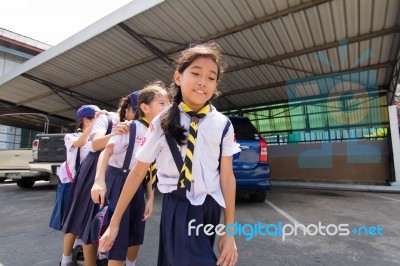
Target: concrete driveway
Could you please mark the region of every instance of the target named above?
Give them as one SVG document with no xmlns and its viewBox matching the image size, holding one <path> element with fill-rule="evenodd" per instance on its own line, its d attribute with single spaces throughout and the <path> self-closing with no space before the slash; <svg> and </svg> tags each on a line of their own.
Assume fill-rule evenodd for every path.
<svg viewBox="0 0 400 266">
<path fill-rule="evenodd" d="M 239 261 L 237 265 L 389 265 L 400 264 L 399 252 L 400 240 L 399 230 L 400 226 L 400 194 L 341 191 L 289 188 L 274 188 L 268 193 L 267 200 L 263 203 L 252 203 L 243 195 L 238 195 L 236 213 L 237 223 L 234 227 L 242 234 L 235 237 L 239 252 Z M 58 265 L 61 255 L 63 234 L 49 228 L 48 223 L 53 206 L 55 191 L 47 182 L 38 182 L 32 189 L 19 189 L 15 183 L 6 182 L 0 184 L 0 265 L 9 266 Z M 158 229 L 162 196 L 157 194 L 153 218 L 147 222 L 145 240 L 140 252 L 137 265 L 156 265 L 158 245 Z M 297 224 L 297 235 L 294 233 Z"/>
</svg>

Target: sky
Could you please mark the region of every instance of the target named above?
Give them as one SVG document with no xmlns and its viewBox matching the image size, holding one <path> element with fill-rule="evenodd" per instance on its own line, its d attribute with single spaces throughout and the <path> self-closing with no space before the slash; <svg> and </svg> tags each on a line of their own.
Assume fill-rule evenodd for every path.
<svg viewBox="0 0 400 266">
<path fill-rule="evenodd" d="M 2 28 L 53 46 L 59 43 L 88 26 L 123 6 L 133 0 L 0 0 L 0 28 Z"/>
</svg>

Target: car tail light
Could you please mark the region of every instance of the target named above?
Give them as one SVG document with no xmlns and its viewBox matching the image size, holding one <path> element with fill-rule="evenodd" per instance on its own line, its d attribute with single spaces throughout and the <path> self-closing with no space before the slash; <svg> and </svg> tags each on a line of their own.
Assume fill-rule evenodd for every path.
<svg viewBox="0 0 400 266">
<path fill-rule="evenodd" d="M 39 143 L 39 139 L 38 141 L 37 139 L 33 141 L 32 146 L 33 148 L 37 148 Z"/>
<path fill-rule="evenodd" d="M 260 148 L 260 152 L 259 161 L 262 162 L 267 162 L 268 160 L 267 145 L 266 141 L 262 138 L 260 136 L 259 142 Z"/>
</svg>

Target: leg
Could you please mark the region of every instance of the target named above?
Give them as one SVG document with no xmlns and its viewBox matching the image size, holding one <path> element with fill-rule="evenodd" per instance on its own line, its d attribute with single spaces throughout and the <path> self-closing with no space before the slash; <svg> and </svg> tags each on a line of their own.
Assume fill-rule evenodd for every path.
<svg viewBox="0 0 400 266">
<path fill-rule="evenodd" d="M 83 250 L 85 262 L 85 266 L 96 266 L 97 253 L 97 249 L 95 245 L 91 244 L 88 245 L 84 244 L 83 246 Z"/>
<path fill-rule="evenodd" d="M 76 238 L 76 236 L 70 233 L 64 235 L 64 239 L 63 254 L 66 256 L 68 256 L 72 254 L 73 246 L 74 242 Z"/>
<path fill-rule="evenodd" d="M 109 260 L 108 262 L 108 266 L 123 266 L 125 265 L 125 261 L 113 260 Z"/>
<path fill-rule="evenodd" d="M 127 257 L 130 261 L 135 261 L 137 258 L 139 252 L 140 246 L 141 245 L 135 245 L 137 246 L 132 246 L 128 248 Z"/>
</svg>

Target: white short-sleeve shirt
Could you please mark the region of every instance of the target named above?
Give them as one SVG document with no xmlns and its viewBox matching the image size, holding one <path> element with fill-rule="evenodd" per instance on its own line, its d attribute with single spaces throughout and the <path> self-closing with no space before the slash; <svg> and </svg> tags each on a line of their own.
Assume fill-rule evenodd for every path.
<svg viewBox="0 0 400 266">
<path fill-rule="evenodd" d="M 75 168 L 76 159 L 77 155 L 78 147 L 73 147 L 74 142 L 77 140 L 82 133 L 71 133 L 65 135 L 64 140 L 66 148 L 67 156 L 67 161 L 63 163 L 60 167 L 57 172 L 57 174 L 59 177 L 61 183 L 68 183 L 71 181 L 70 180 L 67 173 L 67 164 L 66 162 L 68 162 L 68 168 L 70 172 L 72 177 L 75 178 L 76 173 Z M 91 141 L 88 141 L 84 146 L 80 148 L 80 162 L 81 164 L 91 150 Z"/>
<path fill-rule="evenodd" d="M 113 153 L 109 159 L 108 165 L 118 168 L 122 168 L 129 143 L 130 134 L 124 134 L 122 135 L 116 135 L 112 137 L 109 141 L 107 145 L 112 143 L 114 145 L 113 149 Z M 129 166 L 130 170 L 136 162 L 135 153 L 141 146 L 144 141 L 144 136 L 147 130 L 145 126 L 139 121 L 136 120 L 131 122 L 136 124 L 136 129 L 135 144 L 132 157 Z"/>
<path fill-rule="evenodd" d="M 96 119 L 92 128 L 91 134 L 91 138 L 95 133 L 101 133 L 104 135 L 106 134 L 108 126 L 108 121 L 107 117 L 108 115 L 111 119 L 113 123 L 113 127 L 120 122 L 118 114 L 113 112 L 108 112 L 110 113 L 101 115 L 97 118 Z"/>
<path fill-rule="evenodd" d="M 220 174 L 218 170 L 219 162 L 221 137 L 227 122 L 227 117 L 220 113 L 211 105 L 211 110 L 199 123 L 193 158 L 192 175 L 193 180 L 190 192 L 186 191 L 186 195 L 192 205 L 202 205 L 207 195 L 211 195 L 217 202 L 221 206 L 225 208 L 225 203 L 220 184 Z M 150 163 L 156 158 L 158 182 L 158 187 L 161 193 L 168 193 L 176 190 L 179 178 L 179 172 L 176 166 L 169 148 L 160 123 L 160 116 L 157 116 L 152 122 L 145 136 L 145 141 L 142 147 L 136 154 L 136 159 L 143 162 Z M 238 145 L 235 140 L 233 128 L 231 124 L 223 140 L 222 147 L 222 156 L 230 156 L 241 151 Z M 181 123 L 187 131 L 189 128 L 190 118 L 180 107 L 180 114 Z M 179 147 L 182 159 L 183 161 L 186 154 L 186 145 Z"/>
</svg>

